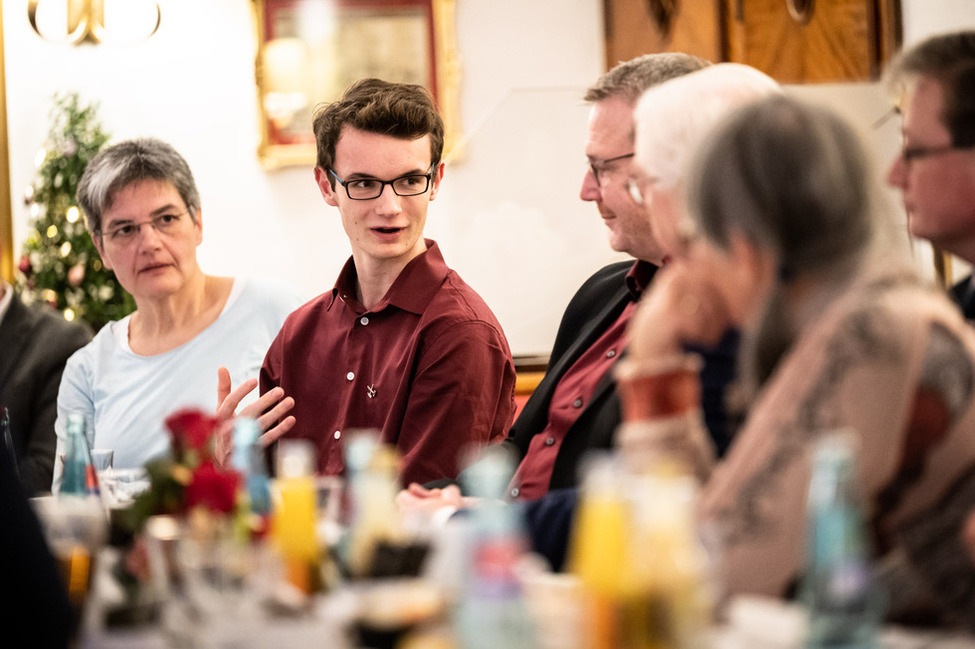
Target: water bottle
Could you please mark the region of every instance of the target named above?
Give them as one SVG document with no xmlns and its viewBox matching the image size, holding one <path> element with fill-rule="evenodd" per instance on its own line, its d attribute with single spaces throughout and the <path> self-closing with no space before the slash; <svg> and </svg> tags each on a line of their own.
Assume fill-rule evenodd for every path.
<svg viewBox="0 0 975 649">
<path fill-rule="evenodd" d="M 67 418 L 66 430 L 67 434 L 67 445 L 59 495 L 88 496 L 99 496 L 100 492 L 96 470 L 93 464 L 86 434 L 86 422 L 83 415 L 75 413 L 70 413 Z"/>
<path fill-rule="evenodd" d="M 232 466 L 246 478 L 246 488 L 250 509 L 253 513 L 263 517 L 269 516 L 271 511 L 270 482 L 264 450 L 259 441 L 260 431 L 257 421 L 247 417 L 238 417 L 235 421 L 233 430 L 234 448 Z"/>
<path fill-rule="evenodd" d="M 856 486 L 854 447 L 854 437 L 848 432 L 827 434 L 815 447 L 807 508 L 808 524 L 807 559 L 800 592 L 802 603 L 808 612 L 809 622 L 806 644 L 807 649 L 869 649 L 877 646 L 878 629 L 883 613 L 883 598 L 872 575 L 871 552 Z"/>
<path fill-rule="evenodd" d="M 515 504 L 506 504 L 501 499 L 514 471 L 512 459 L 500 449 L 489 448 L 481 459 L 465 471 L 465 485 L 470 494 L 480 498 L 480 503 L 470 510 L 467 548 L 468 558 L 468 571 L 456 613 L 459 644 L 462 649 L 493 649 L 501 647 L 528 649 L 537 646 L 534 628 L 529 617 L 520 582 L 515 571 L 516 563 L 528 548 L 520 507 Z"/>
</svg>

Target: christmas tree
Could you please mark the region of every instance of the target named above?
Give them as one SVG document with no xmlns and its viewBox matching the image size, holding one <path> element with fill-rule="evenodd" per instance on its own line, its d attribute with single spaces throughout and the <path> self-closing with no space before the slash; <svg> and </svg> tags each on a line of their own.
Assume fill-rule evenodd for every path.
<svg viewBox="0 0 975 649">
<path fill-rule="evenodd" d="M 135 309 L 134 299 L 118 284 L 113 273 L 104 267 L 84 224 L 84 220 L 75 198 L 76 189 L 86 165 L 109 139 L 96 118 L 97 105 L 82 105 L 76 93 L 54 96 L 49 135 L 44 147 L 38 154 L 38 171 L 36 180 L 27 190 L 25 200 L 30 209 L 32 230 L 26 240 L 18 266 L 18 286 L 24 301 L 44 300 L 62 312 L 66 318 L 84 320 L 96 331 L 109 321 L 121 318 Z"/>
</svg>

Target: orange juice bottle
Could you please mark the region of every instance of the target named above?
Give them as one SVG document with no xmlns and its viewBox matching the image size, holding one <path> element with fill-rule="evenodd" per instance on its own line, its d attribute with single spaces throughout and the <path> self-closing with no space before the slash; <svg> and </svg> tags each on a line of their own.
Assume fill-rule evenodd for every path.
<svg viewBox="0 0 975 649">
<path fill-rule="evenodd" d="M 272 539 L 284 562 L 287 581 L 304 593 L 309 594 L 320 589 L 319 554 L 315 531 L 316 509 L 316 492 L 312 466 L 313 451 L 310 443 L 305 440 L 280 440 L 278 451 L 278 477 L 275 481 L 273 490 L 274 498 L 271 526 Z"/>
<path fill-rule="evenodd" d="M 568 564 L 569 571 L 578 576 L 584 589 L 586 602 L 584 622 L 589 649 L 622 649 L 640 645 L 629 644 L 641 633 L 633 626 L 640 618 L 638 607 L 640 585 L 631 565 L 632 508 L 622 489 L 618 464 L 614 459 L 607 455 L 592 458 L 589 462 L 570 541 Z"/>
</svg>

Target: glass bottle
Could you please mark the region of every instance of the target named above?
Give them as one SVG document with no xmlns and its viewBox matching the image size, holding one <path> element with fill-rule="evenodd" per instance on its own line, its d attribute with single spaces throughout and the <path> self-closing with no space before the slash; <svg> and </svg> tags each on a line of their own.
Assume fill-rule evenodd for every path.
<svg viewBox="0 0 975 649">
<path fill-rule="evenodd" d="M 514 472 L 513 460 L 503 449 L 489 447 L 478 461 L 463 472 L 468 493 L 480 500 L 470 511 L 467 547 L 468 571 L 456 612 L 459 644 L 463 649 L 493 649 L 499 647 L 516 647 L 527 649 L 538 645 L 515 565 L 529 548 L 519 505 L 506 503 L 501 499 Z"/>
<path fill-rule="evenodd" d="M 388 548 L 404 547 L 406 538 L 396 506 L 395 499 L 400 487 L 398 481 L 399 457 L 395 447 L 376 443 L 371 450 L 371 455 L 365 465 L 356 476 L 353 495 L 355 502 L 355 518 L 350 529 L 347 564 L 350 575 L 354 578 L 362 578 L 395 572 L 395 565 L 381 565 L 379 548 L 385 544 Z"/>
<path fill-rule="evenodd" d="M 245 477 L 247 494 L 250 511 L 262 517 L 268 516 L 271 511 L 270 483 L 264 451 L 259 441 L 260 431 L 257 421 L 248 417 L 238 417 L 234 423 L 233 437 L 234 441 L 234 451 L 232 461 L 233 467 Z"/>
<path fill-rule="evenodd" d="M 278 450 L 278 469 L 274 487 L 274 502 L 271 527 L 273 540 L 283 559 L 287 581 L 301 592 L 310 594 L 320 589 L 319 553 L 315 529 L 316 490 L 313 475 L 313 448 L 307 440 L 280 440 Z"/>
<path fill-rule="evenodd" d="M 632 508 L 622 492 L 620 465 L 610 454 L 590 456 L 586 462 L 578 509 L 571 533 L 568 561 L 568 570 L 580 579 L 585 593 L 584 619 L 582 623 L 586 630 L 584 646 L 588 649 L 613 649 L 626 646 L 622 639 L 627 602 L 636 600 L 637 590 L 631 566 L 630 546 L 633 529 Z"/>
<path fill-rule="evenodd" d="M 67 416 L 66 428 L 67 434 L 66 452 L 64 458 L 64 465 L 59 495 L 89 496 L 100 496 L 97 474 L 91 456 L 86 433 L 86 420 L 82 414 L 72 413 Z"/>
<path fill-rule="evenodd" d="M 646 639 L 639 646 L 651 649 L 690 649 L 707 646 L 707 630 L 711 620 L 714 600 L 707 555 L 699 537 L 695 514 L 698 482 L 679 463 L 659 462 L 650 473 L 640 478 L 643 484 L 634 489 L 640 496 L 637 508 L 633 550 L 635 559 L 633 568 L 643 604 L 642 609 L 646 617 Z"/>
<path fill-rule="evenodd" d="M 571 571 L 579 577 L 585 593 L 585 646 L 589 649 L 680 649 L 703 646 L 711 610 L 711 599 L 705 553 L 698 539 L 694 513 L 695 479 L 670 462 L 659 461 L 645 474 L 628 473 L 622 469 L 620 458 L 606 455 L 590 458 L 584 480 L 580 503 L 572 535 L 569 558 Z"/>
<path fill-rule="evenodd" d="M 883 598 L 872 575 L 870 547 L 857 491 L 853 437 L 848 431 L 826 434 L 815 446 L 807 508 L 807 553 L 805 571 L 801 587 L 801 599 L 810 616 L 806 647 L 810 649 L 842 648 L 847 649 L 867 649 L 877 646 L 878 628 L 883 612 Z"/>
</svg>

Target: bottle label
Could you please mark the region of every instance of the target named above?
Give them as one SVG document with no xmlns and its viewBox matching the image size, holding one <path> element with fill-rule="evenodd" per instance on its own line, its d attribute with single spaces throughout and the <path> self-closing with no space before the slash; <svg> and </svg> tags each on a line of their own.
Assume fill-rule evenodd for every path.
<svg viewBox="0 0 975 649">
<path fill-rule="evenodd" d="M 96 470 L 93 464 L 87 464 L 85 467 L 85 490 L 87 494 L 96 496 L 100 495 L 100 490 Z"/>
<path fill-rule="evenodd" d="M 862 596 L 869 589 L 870 581 L 870 576 L 868 568 L 863 561 L 851 560 L 836 565 L 829 576 L 827 587 L 830 596 L 841 601 L 853 600 Z"/>
<path fill-rule="evenodd" d="M 514 565 L 525 550 L 516 538 L 503 538 L 482 542 L 475 550 L 473 557 L 473 587 L 480 597 L 492 599 L 504 599 L 518 596 L 520 592 L 520 585 L 514 570 Z"/>
</svg>

